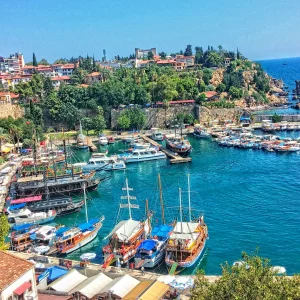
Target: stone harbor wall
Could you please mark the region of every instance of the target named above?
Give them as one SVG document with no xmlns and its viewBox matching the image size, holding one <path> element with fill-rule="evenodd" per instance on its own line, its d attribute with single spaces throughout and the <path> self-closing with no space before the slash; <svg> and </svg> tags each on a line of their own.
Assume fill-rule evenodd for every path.
<svg viewBox="0 0 300 300">
<path fill-rule="evenodd" d="M 230 120 L 233 122 L 237 122 L 243 113 L 243 110 L 239 108 L 226 108 L 228 109 L 222 108 L 211 108 L 203 107 L 202 105 L 200 112 L 200 123 L 202 124 L 207 123 L 205 124 L 211 125 L 214 121 L 223 122 Z"/>
<path fill-rule="evenodd" d="M 146 123 L 145 128 L 148 129 L 153 127 L 164 128 L 166 127 L 166 124 L 170 124 L 172 120 L 176 117 L 176 115 L 180 113 L 191 114 L 193 115 L 195 119 L 199 120 L 199 105 L 192 106 L 194 105 L 179 105 L 177 106 L 173 106 L 166 109 L 162 108 L 144 108 L 143 110 L 146 116 Z M 117 121 L 119 116 L 123 110 L 111 109 L 111 128 L 116 130 L 117 126 Z"/>
<path fill-rule="evenodd" d="M 16 104 L 6 103 L 2 103 L 4 104 L 0 104 L 0 118 L 6 118 L 10 116 L 14 118 L 19 118 L 24 116 L 25 114 L 25 113 L 24 109 L 20 106 Z"/>
</svg>

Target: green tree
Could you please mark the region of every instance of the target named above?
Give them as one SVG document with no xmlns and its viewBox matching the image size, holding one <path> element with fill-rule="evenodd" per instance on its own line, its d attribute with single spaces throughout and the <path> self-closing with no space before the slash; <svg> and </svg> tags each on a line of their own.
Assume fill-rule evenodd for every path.
<svg viewBox="0 0 300 300">
<path fill-rule="evenodd" d="M 6 242 L 5 244 L 5 240 L 8 235 L 10 228 L 8 221 L 5 215 L 3 214 L 1 215 L 0 216 L 0 250 L 7 250 L 9 245 Z"/>
<path fill-rule="evenodd" d="M 52 82 L 50 78 L 51 77 L 46 77 L 44 81 L 44 84 L 43 89 L 46 97 L 48 97 L 52 92 L 53 94 L 54 88 Z"/>
<path fill-rule="evenodd" d="M 203 103 L 206 99 L 206 94 L 205 93 L 201 93 L 196 100 L 196 101 L 198 104 L 202 104 L 202 101 Z"/>
<path fill-rule="evenodd" d="M 2 156 L 3 155 L 2 150 L 2 145 L 6 142 L 10 140 L 10 137 L 6 130 L 2 127 L 0 127 L 0 156 Z"/>
<path fill-rule="evenodd" d="M 237 99 L 241 98 L 243 94 L 242 89 L 232 86 L 231 86 L 229 90 L 229 92 L 231 96 L 233 99 Z"/>
<path fill-rule="evenodd" d="M 167 53 L 164 52 L 160 52 L 159 55 L 161 58 L 162 59 L 166 59 Z"/>
<path fill-rule="evenodd" d="M 105 121 L 103 108 L 100 105 L 98 108 L 98 115 L 93 119 L 94 127 L 95 132 L 100 133 L 106 128 L 106 123 Z"/>
<path fill-rule="evenodd" d="M 216 91 L 219 93 L 221 93 L 226 91 L 226 85 L 223 83 L 221 83 L 217 86 Z"/>
<path fill-rule="evenodd" d="M 85 131 L 86 129 L 87 136 L 88 134 L 88 132 L 94 128 L 94 123 L 92 119 L 87 117 L 86 117 L 82 119 L 81 120 L 82 126 Z"/>
<path fill-rule="evenodd" d="M 147 55 L 148 60 L 153 60 L 154 55 L 153 55 L 152 51 L 149 51 Z"/>
<path fill-rule="evenodd" d="M 43 58 L 44 59 L 40 59 L 42 60 L 38 62 L 38 65 L 49 65 L 48 61 L 47 60 Z"/>
<path fill-rule="evenodd" d="M 203 57 L 203 48 L 201 47 L 196 46 L 195 49 L 195 63 L 198 64 L 202 63 Z"/>
<path fill-rule="evenodd" d="M 33 66 L 38 66 L 38 65 L 35 53 L 33 53 L 33 58 L 32 62 Z"/>
<path fill-rule="evenodd" d="M 187 46 L 184 52 L 184 56 L 192 56 L 193 54 L 192 49 L 192 45 L 187 45 Z"/>
<path fill-rule="evenodd" d="M 126 130 L 130 128 L 131 124 L 130 118 L 129 117 L 126 113 L 125 111 L 121 113 L 117 120 L 118 127 L 124 130 Z"/>
<path fill-rule="evenodd" d="M 260 299 L 269 300 L 300 299 L 300 276 L 296 275 L 291 278 L 287 278 L 287 276 L 276 276 L 276 270 L 272 269 L 269 260 L 260 257 L 255 254 L 250 256 L 243 252 L 242 256 L 245 263 L 240 266 L 231 266 L 227 263 L 222 266 L 222 276 L 213 283 L 209 283 L 208 281 L 201 272 L 197 274 L 194 287 L 192 290 L 192 300 L 216 300 L 239 299 L 247 300 Z"/>
<path fill-rule="evenodd" d="M 277 123 L 282 121 L 282 116 L 275 113 L 272 117 L 272 121 L 273 123 Z"/>
</svg>

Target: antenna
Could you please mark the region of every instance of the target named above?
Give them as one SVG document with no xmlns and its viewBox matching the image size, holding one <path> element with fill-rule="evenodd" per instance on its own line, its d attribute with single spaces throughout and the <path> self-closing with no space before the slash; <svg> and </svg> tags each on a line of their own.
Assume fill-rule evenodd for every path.
<svg viewBox="0 0 300 300">
<path fill-rule="evenodd" d="M 189 215 L 189 219 L 190 223 L 192 221 L 191 214 L 191 204 L 190 189 L 190 174 L 187 174 L 188 178 L 188 207 Z"/>
</svg>

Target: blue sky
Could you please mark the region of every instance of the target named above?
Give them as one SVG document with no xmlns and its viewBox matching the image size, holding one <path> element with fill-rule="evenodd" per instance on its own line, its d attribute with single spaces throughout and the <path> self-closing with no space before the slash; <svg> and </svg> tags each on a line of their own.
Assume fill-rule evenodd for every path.
<svg viewBox="0 0 300 300">
<path fill-rule="evenodd" d="M 221 44 L 225 49 L 235 50 L 237 46 L 244 55 L 253 60 L 262 59 L 300 56 L 300 0 L 187 0 L 183 1 L 155 0 L 146 1 L 116 0 L 48 0 L 18 0 L 12 1 L 0 0 L 1 24 L 0 56 L 6 56 L 14 52 L 19 51 L 23 53 L 26 61 L 30 61 L 32 57 L 32 51 L 36 53 L 37 59 L 46 58 L 50 63 L 57 58 L 84 55 L 94 55 L 96 59 L 102 58 L 102 50 L 106 49 L 108 60 L 116 55 L 126 56 L 134 52 L 135 47 L 144 48 L 157 47 L 158 51 L 164 51 L 168 53 L 184 50 L 187 44 L 194 46 L 202 46 L 206 49 L 208 44 L 216 47 Z"/>
</svg>

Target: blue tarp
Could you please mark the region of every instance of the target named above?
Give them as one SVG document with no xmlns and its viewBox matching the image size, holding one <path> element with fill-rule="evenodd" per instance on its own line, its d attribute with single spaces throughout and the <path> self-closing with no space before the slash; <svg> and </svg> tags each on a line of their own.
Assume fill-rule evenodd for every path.
<svg viewBox="0 0 300 300">
<path fill-rule="evenodd" d="M 30 239 L 33 240 L 37 239 L 36 238 L 36 233 L 34 233 L 30 235 Z"/>
<path fill-rule="evenodd" d="M 147 240 L 143 241 L 139 246 L 138 249 L 144 249 L 149 251 L 153 249 L 156 244 L 156 241 L 154 240 Z"/>
<path fill-rule="evenodd" d="M 15 224 L 12 228 L 13 231 L 20 231 L 25 230 L 31 227 L 32 226 L 34 225 L 29 223 L 28 224 L 16 225 Z"/>
<path fill-rule="evenodd" d="M 93 229 L 93 225 L 98 222 L 100 221 L 96 219 L 93 219 L 91 220 L 87 223 L 80 224 L 78 227 L 83 231 L 91 229 Z"/>
<path fill-rule="evenodd" d="M 9 207 L 10 212 L 11 211 L 19 209 L 25 207 L 26 204 L 25 203 L 21 203 L 21 204 L 14 205 Z"/>
<path fill-rule="evenodd" d="M 66 227 L 63 227 L 59 228 L 56 232 L 56 236 L 59 236 L 64 235 L 62 234 L 70 229 Z"/>
<path fill-rule="evenodd" d="M 39 282 L 45 278 L 46 278 L 50 281 L 53 281 L 59 278 L 69 272 L 64 268 L 58 266 L 54 266 L 47 269 L 41 274 L 38 276 L 38 280 Z"/>
<path fill-rule="evenodd" d="M 153 228 L 152 233 L 151 231 L 152 236 L 163 237 L 168 237 L 170 232 L 172 231 L 173 227 L 168 225 L 159 225 L 161 226 L 157 226 Z"/>
<path fill-rule="evenodd" d="M 240 116 L 240 121 L 251 121 L 251 118 L 249 117 L 242 116 L 241 118 Z"/>
</svg>

